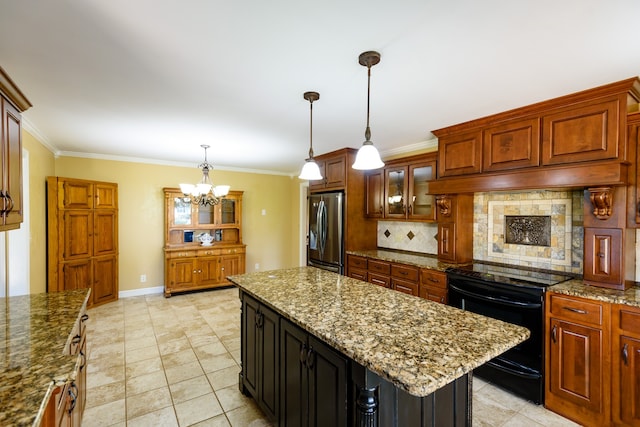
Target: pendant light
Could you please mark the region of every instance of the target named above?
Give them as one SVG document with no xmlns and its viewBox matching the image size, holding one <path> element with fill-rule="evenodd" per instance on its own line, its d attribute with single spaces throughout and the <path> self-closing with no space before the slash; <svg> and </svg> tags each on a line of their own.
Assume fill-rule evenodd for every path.
<svg viewBox="0 0 640 427">
<path fill-rule="evenodd" d="M 371 134 L 369 124 L 370 85 L 371 69 L 372 66 L 380 62 L 380 53 L 373 51 L 369 51 L 362 53 L 359 57 L 359 63 L 368 68 L 367 104 L 367 122 L 365 134 L 366 139 L 358 151 L 354 162 L 352 168 L 360 170 L 368 170 L 382 168 L 384 164 L 381 159 L 378 151 L 370 140 Z"/>
<path fill-rule="evenodd" d="M 300 179 L 309 180 L 320 180 L 323 178 L 320 172 L 318 165 L 314 159 L 314 155 L 312 145 L 312 136 L 313 110 L 313 102 L 319 100 L 319 93 L 315 92 L 305 92 L 303 95 L 304 99 L 308 100 L 310 104 L 310 141 L 309 158 L 307 158 L 299 176 Z"/>
</svg>

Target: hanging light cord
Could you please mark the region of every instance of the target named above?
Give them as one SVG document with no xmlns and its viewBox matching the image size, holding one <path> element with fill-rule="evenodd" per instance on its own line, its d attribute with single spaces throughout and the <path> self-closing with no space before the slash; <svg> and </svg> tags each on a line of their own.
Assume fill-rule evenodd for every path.
<svg viewBox="0 0 640 427">
<path fill-rule="evenodd" d="M 313 151 L 312 144 L 312 140 L 313 130 L 312 132 L 313 124 L 313 111 L 312 113 L 313 107 L 313 99 L 311 98 L 309 99 L 310 103 L 310 144 L 309 155 L 309 159 L 313 159 L 314 154 Z"/>
<path fill-rule="evenodd" d="M 371 61 L 368 61 L 367 65 L 368 71 L 368 75 L 367 96 L 367 121 L 365 133 L 365 140 L 369 142 L 371 135 L 369 123 L 370 99 L 370 88 L 371 66 Z"/>
</svg>

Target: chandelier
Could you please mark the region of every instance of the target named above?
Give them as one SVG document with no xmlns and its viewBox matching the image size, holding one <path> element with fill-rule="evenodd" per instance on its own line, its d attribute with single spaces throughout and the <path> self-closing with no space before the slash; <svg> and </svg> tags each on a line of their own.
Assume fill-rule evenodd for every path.
<svg viewBox="0 0 640 427">
<path fill-rule="evenodd" d="M 204 162 L 200 163 L 197 167 L 202 169 L 202 178 L 198 184 L 180 184 L 180 188 L 184 196 L 184 201 L 189 201 L 196 205 L 207 206 L 219 204 L 222 198 L 228 194 L 230 186 L 226 185 L 222 185 L 214 186 L 211 181 L 209 175 L 209 171 L 213 169 L 213 165 L 207 161 L 207 149 L 211 147 L 208 145 L 201 145 L 205 152 Z"/>
</svg>

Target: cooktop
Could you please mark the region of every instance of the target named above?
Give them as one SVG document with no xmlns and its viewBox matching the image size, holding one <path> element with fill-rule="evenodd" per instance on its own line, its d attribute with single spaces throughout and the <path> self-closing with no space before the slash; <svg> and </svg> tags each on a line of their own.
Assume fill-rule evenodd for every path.
<svg viewBox="0 0 640 427">
<path fill-rule="evenodd" d="M 447 268 L 446 272 L 456 275 L 491 283 L 511 284 L 521 286 L 546 287 L 572 279 L 570 276 L 554 273 L 526 270 L 515 267 L 499 266 L 489 264 L 475 263 L 467 266 Z"/>
</svg>

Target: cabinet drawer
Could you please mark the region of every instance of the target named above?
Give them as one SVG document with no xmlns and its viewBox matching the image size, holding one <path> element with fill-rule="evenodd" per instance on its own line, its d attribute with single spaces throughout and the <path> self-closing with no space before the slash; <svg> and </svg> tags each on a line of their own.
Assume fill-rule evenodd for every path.
<svg viewBox="0 0 640 427">
<path fill-rule="evenodd" d="M 367 258 L 358 256 L 350 255 L 348 257 L 348 266 L 352 268 L 362 269 L 366 270 L 367 268 Z"/>
<path fill-rule="evenodd" d="M 178 251 L 166 252 L 166 256 L 171 259 L 176 258 L 180 258 L 193 257 L 196 255 L 196 251 L 192 250 L 188 251 Z"/>
<path fill-rule="evenodd" d="M 603 319 L 603 304 L 596 301 L 587 300 L 578 298 L 552 294 L 550 298 L 550 305 L 549 310 L 551 314 L 565 320 L 570 320 L 582 323 L 589 323 L 595 325 L 602 325 Z"/>
<path fill-rule="evenodd" d="M 368 269 L 370 272 L 374 272 L 380 274 L 384 274 L 389 275 L 391 271 L 391 264 L 388 262 L 368 259 Z"/>
<path fill-rule="evenodd" d="M 438 271 L 427 269 L 421 269 L 421 283 L 427 286 L 435 288 L 443 289 L 447 290 L 447 277 L 445 273 Z"/>
<path fill-rule="evenodd" d="M 419 270 L 417 267 L 413 267 L 404 265 L 396 264 L 391 265 L 391 277 L 399 278 L 403 280 L 410 281 L 417 283 L 419 279 Z"/>
<path fill-rule="evenodd" d="M 415 296 L 419 296 L 419 284 L 409 281 L 398 279 L 392 279 L 392 284 L 391 288 L 397 291 L 405 293 L 411 295 Z"/>
<path fill-rule="evenodd" d="M 368 275 L 368 281 L 373 284 L 381 286 L 386 288 L 390 288 L 391 278 L 387 275 L 383 275 L 369 272 Z"/>
<path fill-rule="evenodd" d="M 216 248 L 199 249 L 196 254 L 198 257 L 207 256 L 217 256 L 233 254 L 241 254 L 245 253 L 245 247 L 238 247 L 226 248 L 218 247 Z"/>
<path fill-rule="evenodd" d="M 448 302 L 448 298 L 447 290 L 442 288 L 436 287 L 420 284 L 419 289 L 419 297 L 432 301 L 444 304 Z"/>
<path fill-rule="evenodd" d="M 349 277 L 360 280 L 365 281 L 367 281 L 368 275 L 367 271 L 349 266 L 348 275 Z"/>
<path fill-rule="evenodd" d="M 614 321 L 617 327 L 624 331 L 626 333 L 640 335 L 640 309 L 635 308 L 621 305 L 613 312 L 617 314 Z"/>
</svg>

